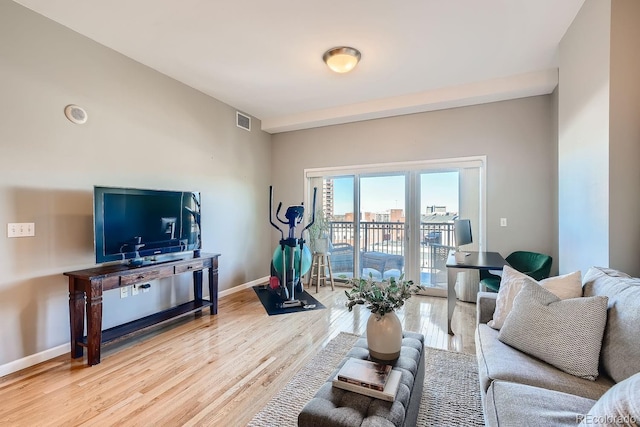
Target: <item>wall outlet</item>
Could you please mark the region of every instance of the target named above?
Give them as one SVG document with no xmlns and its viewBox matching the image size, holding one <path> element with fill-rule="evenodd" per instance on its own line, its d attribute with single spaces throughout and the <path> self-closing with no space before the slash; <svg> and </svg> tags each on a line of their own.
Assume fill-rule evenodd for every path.
<svg viewBox="0 0 640 427">
<path fill-rule="evenodd" d="M 125 286 L 120 288 L 120 296 L 121 298 L 125 298 L 129 296 L 129 286 Z"/>
<path fill-rule="evenodd" d="M 20 237 L 30 237 L 35 236 L 35 223 L 8 223 L 7 230 L 7 237 L 11 238 Z"/>
<path fill-rule="evenodd" d="M 133 285 L 131 289 L 131 295 L 134 296 L 139 294 L 139 289 L 138 285 Z"/>
<path fill-rule="evenodd" d="M 500 218 L 500 226 L 503 227 L 507 227 L 507 218 Z"/>
<path fill-rule="evenodd" d="M 141 285 L 142 291 L 144 293 L 148 293 L 150 290 L 151 285 L 149 284 L 144 284 L 146 285 Z"/>
</svg>

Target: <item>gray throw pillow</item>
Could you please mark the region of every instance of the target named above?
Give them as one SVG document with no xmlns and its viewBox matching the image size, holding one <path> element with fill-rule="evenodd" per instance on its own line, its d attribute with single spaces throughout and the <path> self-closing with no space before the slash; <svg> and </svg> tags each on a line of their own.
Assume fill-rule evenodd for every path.
<svg viewBox="0 0 640 427">
<path fill-rule="evenodd" d="M 604 425 L 627 426 L 636 426 L 640 425 L 640 372 L 620 382 L 611 388 L 597 401 L 588 414 L 585 415 L 580 425 Z"/>
<path fill-rule="evenodd" d="M 499 340 L 523 352 L 538 358 L 572 375 L 595 381 L 598 375 L 599 357 L 606 320 L 608 298 L 603 296 L 585 297 L 561 300 L 551 292 L 534 283 L 525 283 L 523 287 L 514 300 L 513 308 L 505 320 L 498 336 Z"/>
</svg>

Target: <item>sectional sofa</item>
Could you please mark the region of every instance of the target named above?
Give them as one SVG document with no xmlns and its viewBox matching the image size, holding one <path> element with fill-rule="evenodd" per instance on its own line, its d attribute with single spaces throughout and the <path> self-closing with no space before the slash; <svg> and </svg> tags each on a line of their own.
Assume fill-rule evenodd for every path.
<svg viewBox="0 0 640 427">
<path fill-rule="evenodd" d="M 489 327 L 496 309 L 498 294 L 482 292 L 478 295 L 477 306 L 478 324 L 476 332 L 476 348 L 485 421 L 487 426 L 566 425 L 640 425 L 640 279 L 631 277 L 619 271 L 593 267 L 582 278 L 582 298 L 560 299 L 531 279 L 523 280 L 524 284 L 513 300 L 513 306 L 500 329 Z M 601 339 L 597 341 L 599 327 Z M 582 307 L 572 311 L 577 304 Z M 582 360 L 591 357 L 591 362 Z"/>
</svg>

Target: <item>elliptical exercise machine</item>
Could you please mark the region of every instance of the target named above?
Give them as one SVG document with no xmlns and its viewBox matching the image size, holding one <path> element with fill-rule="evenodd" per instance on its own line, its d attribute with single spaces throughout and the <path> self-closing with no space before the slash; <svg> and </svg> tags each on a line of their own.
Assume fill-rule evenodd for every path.
<svg viewBox="0 0 640 427">
<path fill-rule="evenodd" d="M 273 187 L 270 185 L 270 224 L 280 232 L 281 238 L 278 245 L 274 251 L 271 264 L 271 270 L 272 276 L 268 288 L 281 298 L 280 308 L 300 307 L 307 308 L 314 308 L 316 304 L 307 304 L 307 300 L 300 300 L 296 298 L 296 293 L 303 293 L 302 277 L 309 271 L 311 264 L 311 251 L 304 243 L 303 232 L 312 226 L 315 220 L 316 193 L 318 188 L 314 188 L 312 217 L 310 223 L 301 230 L 299 238 L 295 236 L 296 227 L 304 221 L 304 208 L 303 203 L 288 207 L 284 216 L 286 220 L 281 219 L 279 215 L 282 207 L 282 201 L 278 205 L 275 216 L 280 223 L 288 225 L 288 231 L 286 239 L 283 229 L 273 221 Z"/>
</svg>

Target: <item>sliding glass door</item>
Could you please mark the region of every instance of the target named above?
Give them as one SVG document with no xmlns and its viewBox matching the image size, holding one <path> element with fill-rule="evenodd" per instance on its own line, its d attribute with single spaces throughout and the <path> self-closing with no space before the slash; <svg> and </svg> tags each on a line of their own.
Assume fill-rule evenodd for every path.
<svg viewBox="0 0 640 427">
<path fill-rule="evenodd" d="M 371 276 L 377 279 L 383 279 L 393 276 L 398 277 L 404 273 L 406 248 L 406 223 L 405 216 L 406 174 L 365 175 L 360 178 L 360 223 L 358 228 L 360 240 L 360 266 L 361 276 Z"/>
<path fill-rule="evenodd" d="M 323 208 L 326 216 L 330 219 L 329 236 L 331 244 L 331 262 L 334 275 L 338 278 L 344 279 L 353 277 L 357 260 L 355 248 L 358 247 L 357 219 L 354 214 L 357 210 L 354 205 L 354 184 L 355 180 L 354 176 L 338 176 L 336 177 L 322 177 L 322 188 Z"/>
<path fill-rule="evenodd" d="M 453 233 L 453 221 L 458 218 L 471 218 L 475 241 L 473 246 L 465 249 L 475 250 L 481 246 L 484 234 L 483 215 L 483 173 L 484 157 L 443 161 L 417 162 L 359 167 L 306 170 L 307 184 L 306 192 L 310 197 L 314 186 L 319 189 L 318 202 L 322 201 L 322 208 L 330 226 L 328 232 L 332 247 L 331 258 L 334 276 L 344 279 L 371 275 L 378 279 L 403 276 L 433 289 L 433 295 L 446 294 L 446 257 L 455 244 Z"/>
<path fill-rule="evenodd" d="M 459 174 L 458 170 L 449 171 L 435 170 L 419 173 L 417 179 L 419 180 L 420 232 L 419 266 L 420 270 L 420 282 L 423 286 L 446 289 L 447 275 L 445 264 L 449 253 L 454 247 L 453 221 L 459 217 Z"/>
</svg>

